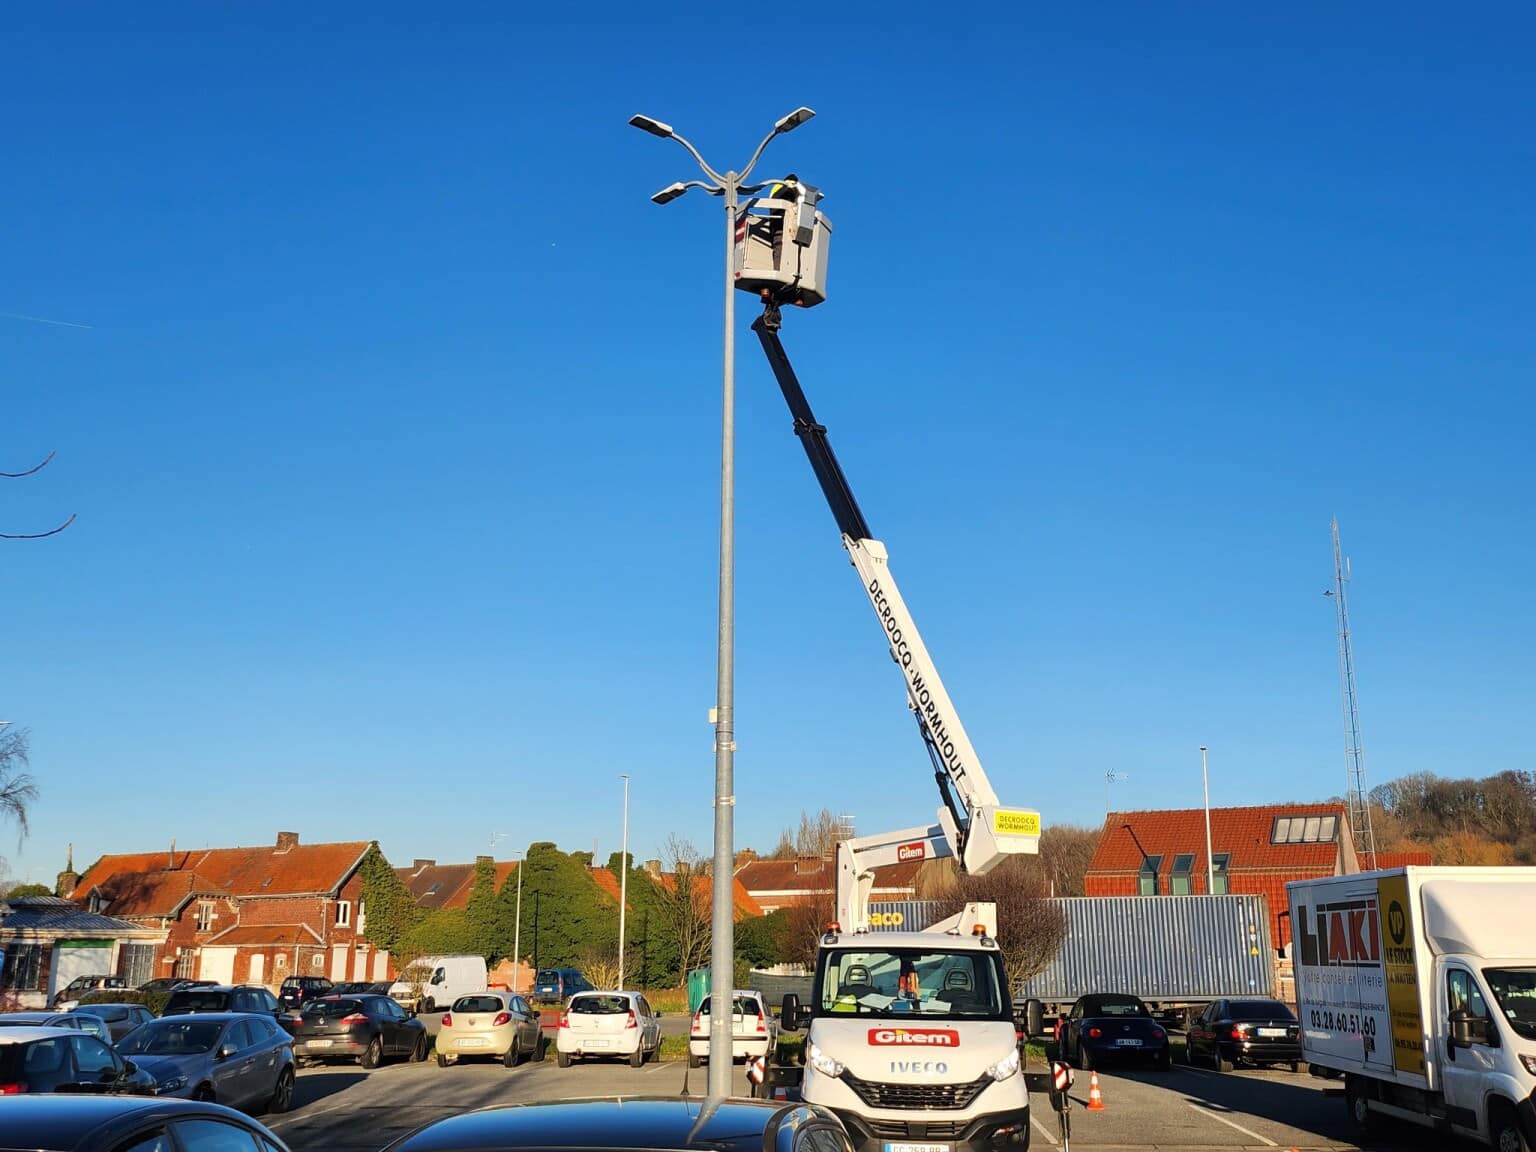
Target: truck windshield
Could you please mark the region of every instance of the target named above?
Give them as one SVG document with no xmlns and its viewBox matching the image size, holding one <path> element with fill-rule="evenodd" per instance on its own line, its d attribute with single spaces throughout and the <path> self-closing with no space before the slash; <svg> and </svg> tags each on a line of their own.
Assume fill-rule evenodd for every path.
<svg viewBox="0 0 1536 1152">
<path fill-rule="evenodd" d="M 1491 968 L 1483 970 L 1483 974 L 1501 1011 L 1517 1034 L 1527 1039 L 1536 1039 L 1536 968 Z"/>
<path fill-rule="evenodd" d="M 1005 985 L 999 952 L 973 950 L 947 950 L 940 948 L 888 949 L 870 948 L 866 950 L 827 949 L 821 953 L 817 982 L 820 1013 L 894 1017 L 1011 1019 L 1009 1005 L 1000 992 Z"/>
</svg>

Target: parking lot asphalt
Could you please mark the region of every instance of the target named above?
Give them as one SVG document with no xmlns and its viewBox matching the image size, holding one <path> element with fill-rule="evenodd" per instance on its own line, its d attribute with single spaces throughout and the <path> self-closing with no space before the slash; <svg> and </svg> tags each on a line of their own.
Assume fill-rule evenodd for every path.
<svg viewBox="0 0 1536 1152">
<path fill-rule="evenodd" d="M 313 1067 L 299 1072 L 294 1111 L 267 1121 L 295 1152 L 377 1152 L 392 1140 L 433 1120 L 479 1107 L 601 1097 L 649 1095 L 677 1097 L 686 1084 L 697 1095 L 705 1088 L 706 1070 L 687 1070 L 683 1061 L 648 1064 L 639 1070 L 622 1063 L 578 1063 L 560 1070 L 551 1058 L 508 1070 L 498 1063 L 461 1063 L 442 1070 L 434 1064 L 390 1064 L 371 1072 L 343 1065 Z M 1242 1070 L 1227 1074 L 1178 1066 L 1166 1072 L 1128 1068 L 1099 1071 L 1104 1110 L 1088 1112 L 1089 1076 L 1081 1071 L 1073 1090 L 1072 1145 L 1108 1152 L 1134 1149 L 1161 1152 L 1209 1152 L 1213 1149 L 1353 1150 L 1341 1098 L 1325 1093 L 1337 1084 L 1283 1071 Z M 1056 1120 L 1046 1093 L 1046 1069 L 1037 1062 L 1029 1068 L 1033 1117 L 1032 1148 L 1059 1148 Z M 1405 1127 L 1366 1147 L 1379 1152 L 1434 1152 L 1454 1146 L 1434 1134 Z M 742 1068 L 733 1071 L 737 1093 L 748 1092 Z"/>
</svg>

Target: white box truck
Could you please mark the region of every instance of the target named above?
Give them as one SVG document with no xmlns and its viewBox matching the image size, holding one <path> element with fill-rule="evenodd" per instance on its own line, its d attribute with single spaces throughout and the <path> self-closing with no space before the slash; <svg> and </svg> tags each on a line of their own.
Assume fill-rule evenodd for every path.
<svg viewBox="0 0 1536 1152">
<path fill-rule="evenodd" d="M 1343 1074 L 1349 1117 L 1358 1134 L 1369 1135 L 1376 1117 L 1387 1116 L 1479 1139 L 1501 1152 L 1530 1152 L 1536 1142 L 1536 867 L 1406 867 L 1287 884 L 1303 1055 L 1316 1072 Z"/>
</svg>

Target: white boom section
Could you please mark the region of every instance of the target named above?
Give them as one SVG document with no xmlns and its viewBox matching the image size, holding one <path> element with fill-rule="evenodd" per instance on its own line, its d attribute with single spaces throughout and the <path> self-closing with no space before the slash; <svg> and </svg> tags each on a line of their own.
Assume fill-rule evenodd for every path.
<svg viewBox="0 0 1536 1152">
<path fill-rule="evenodd" d="M 1041 827 L 1038 811 L 1001 807 L 890 571 L 885 546 L 876 539 L 855 539 L 844 533 L 844 543 L 887 638 L 891 654 L 905 678 L 909 698 L 965 820 L 962 829 L 947 806 L 938 808 L 938 824 L 845 841 L 839 845 L 836 906 L 840 925 L 846 931 L 860 931 L 868 928 L 868 907 L 876 866 L 956 856 L 964 874 L 985 874 L 1007 855 L 1037 852 Z"/>
</svg>

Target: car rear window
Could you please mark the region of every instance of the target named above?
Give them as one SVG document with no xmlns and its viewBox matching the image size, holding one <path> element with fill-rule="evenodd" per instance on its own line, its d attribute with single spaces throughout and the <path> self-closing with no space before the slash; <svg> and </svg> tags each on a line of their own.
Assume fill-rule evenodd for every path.
<svg viewBox="0 0 1536 1152">
<path fill-rule="evenodd" d="M 1133 997 L 1118 997 L 1104 996 L 1091 998 L 1086 1005 L 1085 1015 L 1112 1016 L 1148 1016 L 1149 1012 L 1141 1001 Z"/>
<path fill-rule="evenodd" d="M 617 996 L 595 995 L 597 996 L 578 996 L 572 999 L 569 1011 L 576 1014 L 609 1015 L 631 1012 L 632 1006 L 627 997 Z"/>
<path fill-rule="evenodd" d="M 763 1015 L 760 1002 L 753 998 L 737 997 L 734 1001 L 733 1010 L 734 1014 L 759 1016 Z M 706 1016 L 710 1014 L 710 997 L 705 997 L 699 1009 L 699 1014 Z"/>
<path fill-rule="evenodd" d="M 451 1011 L 467 1013 L 482 1013 L 501 1012 L 505 1007 L 502 1001 L 496 996 L 481 995 L 472 995 L 462 997 L 452 1003 Z"/>
<path fill-rule="evenodd" d="M 359 1000 L 346 998 L 328 998 L 307 1001 L 302 1008 L 303 1017 L 337 1018 L 364 1011 L 364 1006 Z"/>
<path fill-rule="evenodd" d="M 539 970 L 536 975 L 536 982 L 540 984 L 555 984 L 560 982 L 561 978 L 559 971 L 555 970 Z"/>
<path fill-rule="evenodd" d="M 1287 1006 L 1277 1001 L 1235 1001 L 1231 1003 L 1232 1019 L 1239 1020 L 1272 1019 L 1294 1020 L 1295 1018 Z"/>
<path fill-rule="evenodd" d="M 214 992 L 193 990 L 174 993 L 167 1006 L 166 1012 L 183 1011 L 195 1012 L 204 1011 L 223 1011 L 227 1006 L 230 994 L 226 992 Z"/>
</svg>

